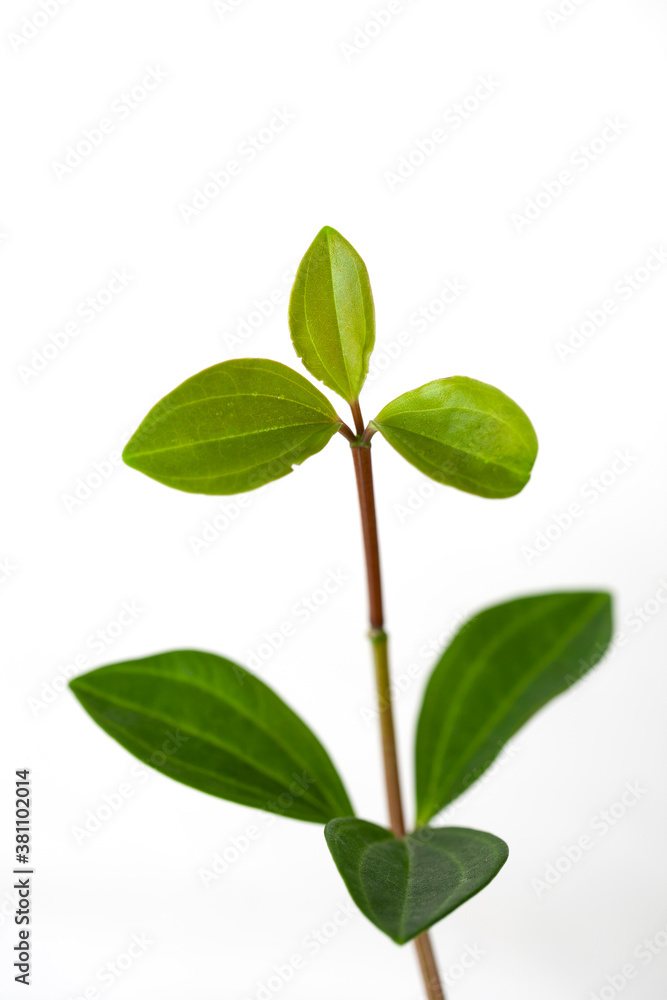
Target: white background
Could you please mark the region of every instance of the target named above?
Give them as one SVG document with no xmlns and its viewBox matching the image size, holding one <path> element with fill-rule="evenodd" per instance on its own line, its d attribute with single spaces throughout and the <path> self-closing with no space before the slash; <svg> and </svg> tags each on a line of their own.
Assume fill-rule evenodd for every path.
<svg viewBox="0 0 667 1000">
<path fill-rule="evenodd" d="M 493 775 L 441 819 L 491 830 L 510 842 L 511 860 L 492 886 L 434 929 L 441 969 L 454 979 L 466 948 L 484 953 L 447 994 L 455 1000 L 665 999 L 667 948 L 646 964 L 635 950 L 667 929 L 665 865 L 665 595 L 665 264 L 630 296 L 613 287 L 667 243 L 665 117 L 667 16 L 660 0 L 580 0 L 560 22 L 537 0 L 412 0 L 363 48 L 342 50 L 383 3 L 237 0 L 236 9 L 170 0 L 70 0 L 25 42 L 15 38 L 41 10 L 33 0 L 2 3 L 0 273 L 2 283 L 3 512 L 0 539 L 3 645 L 3 852 L 0 858 L 0 996 L 24 996 L 11 971 L 12 778 L 15 767 L 34 769 L 34 999 L 253 1000 L 274 971 L 299 953 L 306 964 L 274 997 L 417 1000 L 422 995 L 412 948 L 399 949 L 357 913 L 317 953 L 304 941 L 349 899 L 316 825 L 292 823 L 205 796 L 140 768 L 58 686 L 78 654 L 92 665 L 192 645 L 244 662 L 285 621 L 297 624 L 296 635 L 262 664 L 260 674 L 311 724 L 337 761 L 360 816 L 385 823 L 377 731 L 362 714 L 374 701 L 365 637 L 366 600 L 352 466 L 342 437 L 287 478 L 255 494 L 217 539 L 196 555 L 191 542 L 220 511 L 216 498 L 180 494 L 121 466 L 101 483 L 94 475 L 159 397 L 199 370 L 229 357 L 266 356 L 300 367 L 289 342 L 285 301 L 239 346 L 228 335 L 285 280 L 322 224 L 335 226 L 356 246 L 368 265 L 376 299 L 380 351 L 407 329 L 413 340 L 366 388 L 362 400 L 367 418 L 397 394 L 437 377 L 460 373 L 496 384 L 527 409 L 541 442 L 533 480 L 518 498 L 494 503 L 435 486 L 416 512 L 405 512 L 426 480 L 379 439 L 374 450 L 394 674 L 417 673 L 396 703 L 406 796 L 412 798 L 411 744 L 420 697 L 437 647 L 459 618 L 514 595 L 578 586 L 613 589 L 623 644 L 591 678 L 545 710 L 517 738 Z M 493 78 L 495 92 L 457 129 L 450 114 L 446 141 L 392 191 L 386 175 L 476 89 L 480 77 Z M 167 76 L 131 114 L 112 112 L 113 132 L 66 173 L 54 167 L 151 69 Z M 243 171 L 188 224 L 182 210 L 209 175 L 236 157 Z M 199 872 L 254 825 L 260 837 L 226 873 L 205 889 Z M 78 311 L 81 301 L 104 290 L 115 268 L 133 278 L 91 324 Z M 610 296 L 618 310 L 565 358 L 556 349 Z M 238 148 L 271 121 L 275 108 L 295 117 L 251 163 Z M 147 934 L 151 945 L 111 987 L 97 973 L 126 952 L 133 934 Z M 409 318 L 437 297 L 449 279 L 467 289 L 421 332 Z M 331 569 L 349 580 L 306 622 L 294 607 L 320 587 Z M 76 831 L 125 783 L 133 794 L 94 834 L 77 844 Z M 547 890 L 539 887 L 547 871 L 586 833 L 594 846 Z M 113 626 L 124 601 L 142 609 L 102 652 L 91 648 L 90 635 Z M 622 123 L 621 135 L 583 169 L 576 166 L 609 117 Z M 603 836 L 600 814 L 618 803 L 628 783 L 639 784 L 639 797 Z M 38 353 L 73 320 L 80 332 L 39 369 Z M 574 181 L 549 203 L 543 185 L 569 167 Z M 537 219 L 522 227 L 514 216 L 542 191 Z M 565 531 L 553 526 L 574 502 L 582 512 Z M 96 487 L 75 506 L 69 497 L 90 476 Z M 620 475 L 610 471 L 618 449 L 631 457 Z M 618 971 L 629 962 L 638 974 L 625 984 Z M 529 552 L 551 525 L 543 552 Z"/>
</svg>

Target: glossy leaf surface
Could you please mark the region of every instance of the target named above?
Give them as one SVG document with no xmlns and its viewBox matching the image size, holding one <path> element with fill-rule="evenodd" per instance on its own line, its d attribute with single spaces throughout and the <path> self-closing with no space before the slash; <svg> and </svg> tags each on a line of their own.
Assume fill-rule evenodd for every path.
<svg viewBox="0 0 667 1000">
<path fill-rule="evenodd" d="M 350 243 L 331 227 L 324 227 L 318 234 L 301 261 L 290 298 L 289 319 L 292 338 L 296 351 L 306 367 L 314 376 L 349 402 L 358 397 L 368 372 L 369 358 L 375 342 L 375 321 L 373 300 L 369 278 L 364 262 Z"/>
<path fill-rule="evenodd" d="M 417 731 L 416 764 L 418 823 L 425 824 L 446 805 L 465 791 L 491 764 L 506 743 L 537 711 L 566 689 L 600 660 L 612 639 L 611 597 L 597 591 L 548 594 L 517 599 L 482 611 L 463 626 L 437 663 L 426 689 Z"/>
<path fill-rule="evenodd" d="M 300 718 L 264 683 L 229 660 L 201 651 L 181 650 L 102 667 L 73 680 L 70 685 L 77 698 L 99 726 L 136 757 L 174 779 L 208 794 L 296 819 L 325 823 L 334 816 L 354 814 L 337 772 L 322 745 Z"/>
<path fill-rule="evenodd" d="M 424 828 L 399 840 L 388 830 L 359 819 L 337 818 L 327 824 L 325 834 L 330 851 L 352 897 L 359 908 L 377 927 L 399 944 L 408 942 L 454 910 L 484 888 L 502 868 L 509 854 L 508 846 L 493 834 L 462 828 Z"/>
<path fill-rule="evenodd" d="M 322 449 L 341 425 L 333 406 L 320 391 L 299 373 L 275 361 L 260 359 L 229 360 L 207 369 L 187 380 L 160 401 L 148 414 L 125 448 L 123 458 L 127 464 L 164 484 L 183 491 L 217 495 L 249 491 L 289 474 L 293 467 Z"/>
<path fill-rule="evenodd" d="M 465 377 L 452 377 L 431 382 L 390 402 L 371 423 L 403 457 L 437 482 L 486 498 L 505 498 L 517 494 L 528 482 L 537 453 L 537 439 L 530 420 L 517 404 L 493 386 Z"/>
</svg>

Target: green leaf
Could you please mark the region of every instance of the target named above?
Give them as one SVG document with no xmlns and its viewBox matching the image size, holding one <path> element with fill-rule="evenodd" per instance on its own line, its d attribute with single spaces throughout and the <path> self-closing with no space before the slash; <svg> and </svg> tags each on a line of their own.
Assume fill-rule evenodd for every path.
<svg viewBox="0 0 667 1000">
<path fill-rule="evenodd" d="M 390 402 L 371 423 L 400 454 L 424 473 L 436 481 L 482 497 L 505 498 L 517 494 L 527 484 L 537 454 L 538 444 L 533 427 L 525 413 L 505 394 L 490 385 L 465 377 L 452 377 L 431 382 Z"/>
<path fill-rule="evenodd" d="M 189 786 L 215 796 L 296 819 L 324 823 L 335 816 L 354 814 L 341 780 L 324 748 L 303 721 L 261 681 L 228 659 L 200 651 L 186 650 L 169 652 L 103 667 L 75 679 L 69 684 L 77 698 L 100 727 L 144 763 Z"/>
<path fill-rule="evenodd" d="M 427 686 L 418 725 L 416 745 L 416 775 L 419 824 L 423 824 L 466 790 L 488 768 L 510 738 L 542 707 L 564 691 L 602 658 L 612 637 L 612 615 L 610 594 L 597 592 L 573 592 L 548 594 L 518 599 L 484 610 L 464 624 L 438 662 Z"/>
<path fill-rule="evenodd" d="M 305 378 L 290 368 L 275 361 L 260 359 L 227 360 L 188 379 L 153 407 L 125 448 L 123 458 L 128 465 L 169 486 L 188 492 L 219 495 L 249 491 L 291 473 L 293 464 L 299 464 L 322 449 L 342 424 L 328 399 Z"/>
<path fill-rule="evenodd" d="M 509 850 L 504 841 L 489 833 L 463 828 L 423 828 L 399 840 L 388 830 L 365 821 L 338 817 L 326 825 L 325 834 L 330 851 L 352 897 L 359 908 L 377 927 L 399 944 L 408 942 L 454 910 L 484 888 L 498 873 L 508 858 Z"/>
<path fill-rule="evenodd" d="M 314 376 L 349 402 L 357 399 L 365 380 L 375 340 L 375 322 L 373 298 L 366 266 L 354 248 L 336 230 L 325 226 L 318 234 L 300 264 L 290 298 L 289 319 L 292 338 L 297 353 L 306 367 Z"/>
</svg>

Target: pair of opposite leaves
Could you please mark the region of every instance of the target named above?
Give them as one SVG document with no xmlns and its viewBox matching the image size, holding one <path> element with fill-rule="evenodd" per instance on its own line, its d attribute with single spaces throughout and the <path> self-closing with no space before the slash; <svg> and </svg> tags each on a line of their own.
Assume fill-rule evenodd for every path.
<svg viewBox="0 0 667 1000">
<path fill-rule="evenodd" d="M 435 668 L 425 695 L 416 738 L 418 830 L 401 841 L 382 828 L 356 818 L 340 777 L 317 737 L 265 684 L 228 660 L 198 651 L 177 651 L 101 668 L 73 681 L 71 688 L 96 722 L 135 756 L 185 784 L 220 797 L 301 820 L 325 823 L 328 847 L 357 905 L 378 927 L 400 944 L 410 940 L 483 888 L 498 873 L 509 853 L 503 841 L 489 833 L 455 828 L 431 828 L 425 824 L 488 769 L 504 744 L 536 711 L 567 687 L 574 663 L 594 663 L 611 636 L 609 597 L 603 593 L 570 593 L 525 598 L 491 608 L 471 620 L 456 637 Z M 343 424 L 327 397 L 297 372 L 272 360 L 225 361 L 188 380 L 154 407 L 125 448 L 125 462 L 169 486 L 196 493 L 227 494 L 251 490 L 280 477 L 324 446 Z M 538 447 L 533 428 L 523 411 L 499 390 L 469 378 L 450 378 L 432 382 L 389 403 L 371 424 L 407 459 L 435 480 L 488 498 L 517 494 L 528 480 Z M 311 373 L 351 403 L 359 396 L 375 338 L 373 301 L 365 265 L 354 249 L 334 229 L 321 230 L 300 265 L 290 303 L 290 325 L 296 350 Z M 182 735 L 172 755 L 156 751 L 173 727 Z"/>
</svg>

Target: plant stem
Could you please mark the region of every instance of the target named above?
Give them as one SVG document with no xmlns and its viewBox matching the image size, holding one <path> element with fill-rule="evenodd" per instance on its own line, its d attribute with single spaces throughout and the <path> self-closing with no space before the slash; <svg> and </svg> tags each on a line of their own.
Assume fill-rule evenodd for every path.
<svg viewBox="0 0 667 1000">
<path fill-rule="evenodd" d="M 358 400 L 352 407 L 358 437 L 351 445 L 358 489 L 367 571 L 370 617 L 370 633 L 375 667 L 386 789 L 391 829 L 396 837 L 401 838 L 406 834 L 401 794 L 390 682 L 390 673 L 388 655 L 388 638 L 384 628 L 383 601 L 370 442 L 363 439 L 364 431 Z M 415 943 L 428 1000 L 446 1000 L 428 934 L 424 933 L 415 939 Z"/>
</svg>

